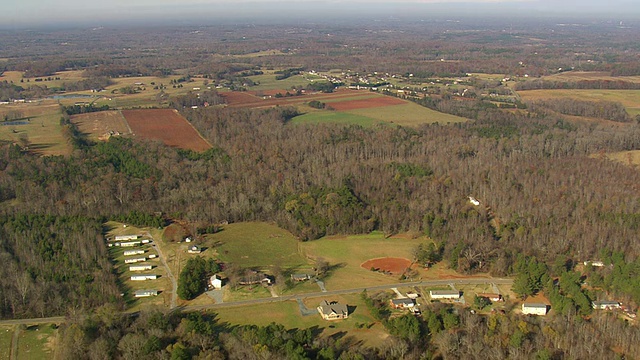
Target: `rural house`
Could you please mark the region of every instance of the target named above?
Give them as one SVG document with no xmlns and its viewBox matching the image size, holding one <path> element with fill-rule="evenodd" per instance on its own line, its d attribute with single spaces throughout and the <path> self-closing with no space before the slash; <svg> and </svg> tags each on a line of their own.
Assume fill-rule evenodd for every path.
<svg viewBox="0 0 640 360">
<path fill-rule="evenodd" d="M 548 305 L 547 305 L 543 303 L 523 303 L 522 306 L 522 313 L 528 315 L 539 315 L 543 316 L 547 314 L 548 310 Z"/>
<path fill-rule="evenodd" d="M 503 301 L 501 294 L 491 293 L 478 293 L 477 296 L 483 298 L 485 298 L 491 301 L 492 302 L 496 302 Z"/>
<path fill-rule="evenodd" d="M 311 276 L 308 274 L 292 274 L 291 277 L 292 280 L 296 282 L 300 282 L 305 281 L 311 279 Z"/>
<path fill-rule="evenodd" d="M 140 281 L 153 280 L 157 279 L 157 275 L 153 274 L 145 274 L 141 275 L 135 275 L 131 276 L 131 280 L 134 281 Z"/>
<path fill-rule="evenodd" d="M 271 285 L 274 282 L 271 277 L 263 273 L 253 270 L 246 273 L 237 283 L 241 285 L 246 285 L 261 284 L 263 283 L 267 285 Z"/>
<path fill-rule="evenodd" d="M 144 254 L 145 252 L 145 250 L 125 250 L 123 254 L 125 255 L 123 256 L 128 256 Z"/>
<path fill-rule="evenodd" d="M 195 245 L 192 246 L 191 245 L 187 251 L 187 252 L 191 254 L 198 254 L 202 252 L 201 248 L 199 246 Z"/>
<path fill-rule="evenodd" d="M 323 300 L 318 307 L 318 311 L 323 319 L 328 320 L 344 319 L 348 318 L 348 309 L 347 305 L 338 303 L 337 301 L 330 302 Z"/>
<path fill-rule="evenodd" d="M 592 304 L 593 309 L 606 310 L 620 309 L 621 308 L 621 304 L 619 302 L 615 301 L 593 301 Z"/>
<path fill-rule="evenodd" d="M 118 235 L 113 239 L 116 241 L 127 241 L 139 239 L 140 235 Z"/>
<path fill-rule="evenodd" d="M 140 262 L 145 262 L 147 260 L 146 257 L 140 257 L 138 258 L 128 258 L 124 260 L 125 264 L 135 263 Z"/>
<path fill-rule="evenodd" d="M 222 287 L 222 279 L 217 275 L 213 275 L 212 277 L 211 275 L 210 282 L 211 286 L 215 289 L 221 289 Z"/>
<path fill-rule="evenodd" d="M 129 267 L 129 271 L 141 271 L 150 270 L 153 268 L 152 265 L 133 265 Z"/>
<path fill-rule="evenodd" d="M 432 299 L 459 299 L 460 297 L 460 292 L 457 290 L 430 290 L 429 294 Z"/>
<path fill-rule="evenodd" d="M 407 298 L 402 298 L 398 299 L 391 299 L 390 302 L 390 306 L 395 309 L 410 309 L 414 307 L 416 305 L 413 299 Z"/>
</svg>

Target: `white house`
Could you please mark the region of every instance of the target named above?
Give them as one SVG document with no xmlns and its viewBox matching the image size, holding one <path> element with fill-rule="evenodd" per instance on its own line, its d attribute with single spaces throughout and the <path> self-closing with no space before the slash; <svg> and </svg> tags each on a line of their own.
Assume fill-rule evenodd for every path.
<svg viewBox="0 0 640 360">
<path fill-rule="evenodd" d="M 430 297 L 433 299 L 459 299 L 460 297 L 460 292 L 456 290 L 430 290 Z"/>
<path fill-rule="evenodd" d="M 143 254 L 146 252 L 143 250 L 125 250 L 124 252 L 124 256 L 130 256 Z"/>
<path fill-rule="evenodd" d="M 138 262 L 143 262 L 147 260 L 146 257 L 141 257 L 139 258 L 129 258 L 124 260 L 125 264 L 137 263 Z"/>
<path fill-rule="evenodd" d="M 138 290 L 134 292 L 134 297 L 144 297 L 157 296 L 158 294 L 158 290 Z"/>
<path fill-rule="evenodd" d="M 215 289 L 221 289 L 222 287 L 222 282 L 221 278 L 217 275 L 213 275 L 212 277 L 211 275 L 210 282 L 211 286 Z"/>
<path fill-rule="evenodd" d="M 413 299 L 407 298 L 402 298 L 398 299 L 391 299 L 390 302 L 390 306 L 395 309 L 410 309 L 414 307 L 416 305 Z"/>
<path fill-rule="evenodd" d="M 201 248 L 199 246 L 195 245 L 192 246 L 191 245 L 187 251 L 187 252 L 193 254 L 198 254 L 202 252 Z"/>
<path fill-rule="evenodd" d="M 523 303 L 522 306 L 522 313 L 528 315 L 539 315 L 543 316 L 547 314 L 548 310 L 548 305 L 543 303 Z"/>
<path fill-rule="evenodd" d="M 134 281 L 138 281 L 153 280 L 157 279 L 157 275 L 153 274 L 144 274 L 140 275 L 135 275 L 131 276 L 131 280 Z"/>
<path fill-rule="evenodd" d="M 142 245 L 143 244 L 147 244 L 151 243 L 151 240 L 149 239 L 145 239 L 141 240 Z"/>
<path fill-rule="evenodd" d="M 129 271 L 141 271 L 150 270 L 153 268 L 152 265 L 134 265 L 129 267 Z"/>
</svg>

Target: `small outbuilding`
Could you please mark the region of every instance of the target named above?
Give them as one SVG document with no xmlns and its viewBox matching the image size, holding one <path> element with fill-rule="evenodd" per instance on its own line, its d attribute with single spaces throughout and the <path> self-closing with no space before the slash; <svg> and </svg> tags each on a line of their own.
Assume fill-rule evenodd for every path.
<svg viewBox="0 0 640 360">
<path fill-rule="evenodd" d="M 203 251 L 202 250 L 199 246 L 195 245 L 193 245 L 188 248 L 187 252 L 191 254 L 199 254 Z"/>
<path fill-rule="evenodd" d="M 542 303 L 523 303 L 522 306 L 522 313 L 528 315 L 537 315 L 542 316 L 546 315 L 549 309 L 549 305 Z"/>
<path fill-rule="evenodd" d="M 217 275 L 213 275 L 212 277 L 211 275 L 210 282 L 211 286 L 215 289 L 221 289 L 222 287 L 222 279 Z"/>
</svg>

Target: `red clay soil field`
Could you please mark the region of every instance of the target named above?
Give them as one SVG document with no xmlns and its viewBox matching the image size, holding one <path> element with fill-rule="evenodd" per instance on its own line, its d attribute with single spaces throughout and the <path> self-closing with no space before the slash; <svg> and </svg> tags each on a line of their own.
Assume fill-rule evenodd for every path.
<svg viewBox="0 0 640 360">
<path fill-rule="evenodd" d="M 204 151 L 212 147 L 192 126 L 188 121 L 178 114 L 176 110 L 168 109 L 142 109 L 138 110 L 123 110 L 122 113 L 129 125 L 134 135 L 147 139 L 158 140 L 169 146 L 196 151 Z"/>
<path fill-rule="evenodd" d="M 369 270 L 373 268 L 379 270 L 377 271 L 389 272 L 393 274 L 401 274 L 405 272 L 405 270 L 411 266 L 411 261 L 404 258 L 399 258 L 388 257 L 382 258 L 371 259 L 361 264 L 362 268 Z"/>
<path fill-rule="evenodd" d="M 329 103 L 331 107 L 338 111 L 344 111 L 358 109 L 369 108 L 382 107 L 394 105 L 398 105 L 407 104 L 403 100 L 387 96 L 378 96 L 374 98 L 362 99 L 359 100 L 341 101 Z"/>
</svg>

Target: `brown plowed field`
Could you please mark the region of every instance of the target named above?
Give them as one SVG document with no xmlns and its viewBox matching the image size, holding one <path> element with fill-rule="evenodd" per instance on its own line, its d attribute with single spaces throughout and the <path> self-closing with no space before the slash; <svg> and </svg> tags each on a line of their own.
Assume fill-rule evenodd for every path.
<svg viewBox="0 0 640 360">
<path fill-rule="evenodd" d="M 359 100 L 342 101 L 334 102 L 330 103 L 330 106 L 337 111 L 344 111 L 358 109 L 369 108 L 382 107 L 396 105 L 407 104 L 403 100 L 387 96 L 378 96 L 374 98 L 363 99 Z"/>
<path fill-rule="evenodd" d="M 147 139 L 158 140 L 169 146 L 196 151 L 204 151 L 212 147 L 192 126 L 188 121 L 178 114 L 176 110 L 166 109 L 142 109 L 140 110 L 123 110 L 122 113 L 127 121 L 134 135 Z"/>
<path fill-rule="evenodd" d="M 373 268 L 385 272 L 389 272 L 393 274 L 401 274 L 405 272 L 405 270 L 411 266 L 411 261 L 404 258 L 399 258 L 387 257 L 385 258 L 381 258 L 371 259 L 361 264 L 362 268 L 369 270 Z"/>
</svg>

